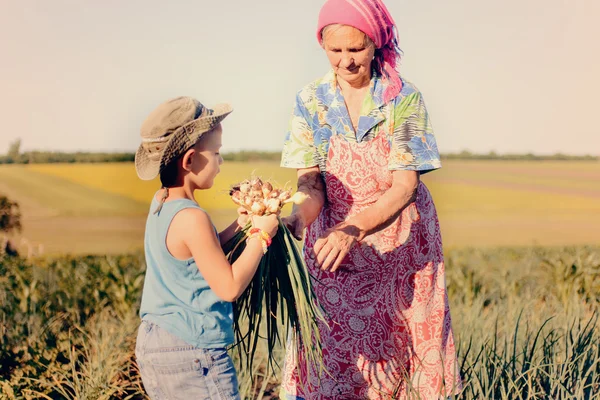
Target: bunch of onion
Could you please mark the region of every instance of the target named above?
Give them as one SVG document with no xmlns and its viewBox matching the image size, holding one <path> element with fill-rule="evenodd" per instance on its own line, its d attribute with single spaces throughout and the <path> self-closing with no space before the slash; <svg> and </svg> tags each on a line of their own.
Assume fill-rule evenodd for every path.
<svg viewBox="0 0 600 400">
<path fill-rule="evenodd" d="M 279 331 L 279 325 L 283 324 L 286 328 L 285 336 L 291 335 L 295 350 L 303 353 L 307 366 L 319 366 L 323 369 L 321 344 L 317 321 L 325 322 L 322 312 L 317 303 L 311 286 L 310 275 L 294 238 L 289 230 L 280 220 L 278 232 L 272 239 L 272 243 L 259 265 L 251 283 L 241 296 L 234 303 L 234 328 L 240 359 L 245 361 L 246 366 L 251 370 L 259 339 L 261 335 L 261 329 L 265 329 L 268 352 L 268 367 L 273 368 L 277 363 L 273 351 L 277 343 L 281 343 L 282 336 Z M 233 201 L 247 210 L 250 215 L 267 215 L 279 212 L 286 203 L 300 203 L 306 198 L 303 193 L 297 192 L 292 196 L 290 190 L 276 188 L 269 182 L 264 182 L 259 178 L 253 178 L 233 186 L 230 192 Z M 249 225 L 222 247 L 231 264 L 240 256 L 245 247 Z"/>
</svg>

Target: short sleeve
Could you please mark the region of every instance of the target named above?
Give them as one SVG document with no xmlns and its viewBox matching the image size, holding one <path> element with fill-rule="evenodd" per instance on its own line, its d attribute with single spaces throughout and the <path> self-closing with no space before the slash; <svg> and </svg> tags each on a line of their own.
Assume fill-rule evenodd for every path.
<svg viewBox="0 0 600 400">
<path fill-rule="evenodd" d="M 402 98 L 398 97 L 394 107 L 394 129 L 392 134 L 390 155 L 388 166 L 389 170 L 410 170 L 425 173 L 441 167 L 441 161 L 436 141 L 422 96 L 419 91 L 415 91 Z"/>
<path fill-rule="evenodd" d="M 289 125 L 289 129 L 286 135 L 283 147 L 281 163 L 281 167 L 292 168 L 306 168 L 318 165 L 318 161 L 317 152 L 313 137 L 314 128 L 309 121 L 313 120 L 306 106 L 299 93 L 296 97 L 296 102 L 294 106 L 292 116 Z"/>
</svg>

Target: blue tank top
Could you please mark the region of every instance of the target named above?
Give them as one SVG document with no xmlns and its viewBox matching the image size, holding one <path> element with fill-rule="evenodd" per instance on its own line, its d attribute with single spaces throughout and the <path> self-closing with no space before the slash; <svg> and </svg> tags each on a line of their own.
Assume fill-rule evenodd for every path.
<svg viewBox="0 0 600 400">
<path fill-rule="evenodd" d="M 232 304 L 222 300 L 215 294 L 201 274 L 194 259 L 179 260 L 172 256 L 166 247 L 166 238 L 169 227 L 175 215 L 180 211 L 187 208 L 201 209 L 196 202 L 186 199 L 179 199 L 165 202 L 159 213 L 153 214 L 160 203 L 153 197 L 146 225 L 145 236 L 145 254 L 147 266 L 140 310 L 141 319 L 152 322 L 189 343 L 202 348 L 217 348 L 229 346 L 234 342 Z"/>
</svg>

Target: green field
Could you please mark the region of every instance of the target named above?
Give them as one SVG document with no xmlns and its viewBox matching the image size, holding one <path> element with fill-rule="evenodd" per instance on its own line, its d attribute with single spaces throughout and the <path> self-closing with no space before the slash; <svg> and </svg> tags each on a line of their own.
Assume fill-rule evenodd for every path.
<svg viewBox="0 0 600 400">
<path fill-rule="evenodd" d="M 502 246 L 600 244 L 600 162 L 514 161 L 444 161 L 444 167 L 423 177 L 433 195 L 440 219 L 445 247 L 450 248 L 469 246 Z M 119 253 L 140 248 L 142 244 L 144 224 L 150 198 L 160 185 L 158 181 L 144 182 L 137 178 L 132 163 L 115 164 L 64 164 L 0 165 L 0 191 L 21 204 L 24 229 L 22 237 L 16 238 L 17 243 L 31 251 L 48 254 L 65 253 Z M 279 168 L 277 163 L 231 163 L 225 163 L 213 189 L 198 194 L 197 200 L 212 216 L 217 227 L 223 227 L 235 217 L 235 207 L 226 194 L 229 185 L 253 174 L 272 179 L 282 184 L 295 185 L 295 171 Z"/>
<path fill-rule="evenodd" d="M 452 400 L 547 400 L 600 399 L 600 279 L 600 246 L 573 247 L 500 249 L 454 249 L 446 252 L 447 283 L 464 391 Z M 40 399 L 91 400 L 146 399 L 134 360 L 136 331 L 139 324 L 138 310 L 145 269 L 142 252 L 113 256 L 61 256 L 36 259 L 0 258 L 0 399 Z M 267 372 L 265 344 L 261 342 L 251 371 L 239 366 L 238 352 L 233 350 L 232 355 L 238 364 L 240 391 L 244 400 L 275 399 L 280 379 L 280 370 Z M 281 360 L 283 349 L 277 347 L 276 357 Z"/>
</svg>

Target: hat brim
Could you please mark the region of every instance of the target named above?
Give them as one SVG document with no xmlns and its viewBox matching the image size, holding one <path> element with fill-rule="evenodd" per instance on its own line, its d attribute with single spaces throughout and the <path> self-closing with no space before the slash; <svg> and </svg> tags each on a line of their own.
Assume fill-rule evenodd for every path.
<svg viewBox="0 0 600 400">
<path fill-rule="evenodd" d="M 202 135 L 213 130 L 223 119 L 233 111 L 231 105 L 227 104 L 218 104 L 212 110 L 212 114 L 207 116 L 201 117 L 184 125 L 171 134 L 169 139 L 165 145 L 164 149 L 160 158 L 151 159 L 147 150 L 141 144 L 135 155 L 135 167 L 138 177 L 143 180 L 152 180 L 158 176 L 162 168 L 178 157 L 191 147 L 195 145 Z"/>
</svg>

